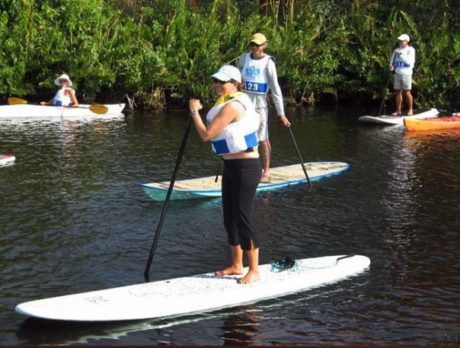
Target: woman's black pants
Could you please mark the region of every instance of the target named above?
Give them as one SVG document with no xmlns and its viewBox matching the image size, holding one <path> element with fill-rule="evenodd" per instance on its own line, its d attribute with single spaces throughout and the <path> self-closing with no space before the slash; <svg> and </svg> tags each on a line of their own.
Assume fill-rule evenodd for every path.
<svg viewBox="0 0 460 348">
<path fill-rule="evenodd" d="M 252 206 L 258 184 L 259 184 L 261 176 L 261 164 L 259 158 L 254 159 L 246 159 L 224 160 L 224 168 L 222 182 L 222 190 L 223 206 L 224 224 L 227 232 L 229 244 L 232 246 L 240 245 L 243 250 L 250 250 L 258 247 L 258 241 L 256 232 L 252 223 Z"/>
</svg>

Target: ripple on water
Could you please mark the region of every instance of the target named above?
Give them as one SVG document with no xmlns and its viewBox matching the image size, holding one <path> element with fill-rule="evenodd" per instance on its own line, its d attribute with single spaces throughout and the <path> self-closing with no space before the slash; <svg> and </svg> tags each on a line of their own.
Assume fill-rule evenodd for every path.
<svg viewBox="0 0 460 348">
<path fill-rule="evenodd" d="M 299 258 L 338 254 L 364 254 L 372 259 L 371 270 L 355 278 L 314 290 L 260 303 L 177 319 L 101 325 L 62 324 L 27 321 L 12 311 L 16 304 L 30 299 L 143 282 L 143 271 L 162 205 L 145 197 L 138 184 L 169 179 L 185 124 L 185 113 L 171 113 L 167 115 L 138 115 L 114 122 L 0 124 L 0 149 L 16 154 L 16 165 L 0 169 L 0 212 L 6 218 L 0 227 L 0 272 L 2 299 L 0 306 L 0 344 L 57 344 L 75 342 L 97 344 L 264 344 L 432 344 L 455 341 L 460 312 L 459 219 L 460 157 L 458 135 L 410 136 L 399 128 L 364 127 L 349 119 L 338 118 L 334 113 L 292 109 L 293 131 L 306 161 L 336 160 L 349 162 L 352 168 L 346 173 L 315 184 L 309 192 L 301 185 L 258 195 L 253 209 L 261 246 L 261 259 L 264 263 L 288 255 Z M 222 203 L 218 200 L 171 202 L 152 268 L 152 278 L 161 279 L 212 271 L 225 266 L 229 258 L 222 218 Z M 215 174 L 218 162 L 192 131 L 178 177 L 183 178 Z M 271 128 L 274 166 L 296 163 L 297 158 L 288 132 L 276 125 L 273 117 Z"/>
</svg>

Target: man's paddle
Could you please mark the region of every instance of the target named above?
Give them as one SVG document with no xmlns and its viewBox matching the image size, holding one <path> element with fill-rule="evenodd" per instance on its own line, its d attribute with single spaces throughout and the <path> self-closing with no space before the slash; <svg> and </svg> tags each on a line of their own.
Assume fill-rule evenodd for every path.
<svg viewBox="0 0 460 348">
<path fill-rule="evenodd" d="M 291 137 L 291 138 L 294 144 L 294 146 L 296 150 L 297 155 L 303 170 L 307 181 L 307 189 L 310 189 L 312 185 L 311 184 L 306 168 L 299 149 L 296 141 L 293 134 L 291 127 L 290 126 L 288 127 Z"/>
<path fill-rule="evenodd" d="M 85 106 L 79 106 L 81 105 L 75 106 L 68 106 L 71 108 L 81 108 L 88 109 L 93 112 L 99 114 L 105 114 L 109 111 L 108 110 L 107 106 L 100 104 L 93 103 L 89 107 Z M 8 100 L 8 104 L 11 105 L 21 105 L 28 104 L 27 100 L 21 98 L 15 97 L 9 97 Z"/>
<path fill-rule="evenodd" d="M 186 144 L 190 131 L 192 123 L 192 117 L 189 117 L 184 133 L 180 147 L 178 153 L 176 160 L 175 166 L 172 174 L 169 187 L 167 193 L 160 216 L 151 248 L 150 252 L 144 272 L 144 277 L 146 282 L 150 281 L 149 273 L 154 254 L 156 249 L 165 217 L 167 208 L 170 200 L 179 166 L 181 162 L 185 148 Z"/>
<path fill-rule="evenodd" d="M 381 116 L 383 113 L 384 106 L 385 102 L 386 90 L 390 81 L 392 75 L 390 70 L 389 72 L 388 70 L 387 77 L 384 87 L 384 88 L 382 92 L 382 99 L 379 110 L 378 116 Z M 394 58 L 390 63 L 392 66 Z"/>
<path fill-rule="evenodd" d="M 383 94 L 382 99 L 379 110 L 378 116 L 382 116 L 383 111 L 385 102 L 386 93 L 386 89 L 390 81 L 391 76 L 391 72 L 388 72 L 387 77 L 382 94 Z"/>
</svg>

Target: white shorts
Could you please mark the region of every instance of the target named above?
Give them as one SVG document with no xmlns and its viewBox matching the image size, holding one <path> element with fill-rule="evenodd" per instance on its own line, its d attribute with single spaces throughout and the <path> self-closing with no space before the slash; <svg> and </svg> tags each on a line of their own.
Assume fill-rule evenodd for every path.
<svg viewBox="0 0 460 348">
<path fill-rule="evenodd" d="M 410 75 L 402 75 L 397 73 L 394 75 L 394 79 L 393 86 L 394 90 L 411 90 L 412 84 L 412 76 Z"/>
<path fill-rule="evenodd" d="M 264 141 L 268 140 L 269 135 L 268 132 L 268 108 L 257 108 L 256 111 L 259 116 L 260 120 L 258 135 L 259 141 Z"/>
</svg>

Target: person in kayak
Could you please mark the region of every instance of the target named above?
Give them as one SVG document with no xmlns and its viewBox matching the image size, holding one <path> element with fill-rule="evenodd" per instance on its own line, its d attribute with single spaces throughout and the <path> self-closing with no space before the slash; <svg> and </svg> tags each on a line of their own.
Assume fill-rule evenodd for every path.
<svg viewBox="0 0 460 348">
<path fill-rule="evenodd" d="M 71 88 L 72 82 L 67 74 L 63 74 L 54 81 L 56 85 L 61 87 L 56 94 L 52 99 L 46 102 L 41 102 L 40 105 L 64 106 L 75 106 L 79 105 L 76 95 L 75 90 Z"/>
<path fill-rule="evenodd" d="M 413 68 L 415 63 L 415 49 L 409 45 L 410 38 L 408 34 L 403 34 L 398 37 L 399 47 L 393 51 L 390 61 L 391 63 L 389 69 L 395 72 L 393 87 L 395 92 L 396 110 L 392 115 L 394 116 L 398 116 L 402 115 L 402 107 L 403 97 L 404 97 L 408 106 L 408 110 L 407 115 L 413 115 L 413 97 L 411 93 Z"/>
<path fill-rule="evenodd" d="M 247 95 L 241 92 L 242 86 L 242 79 L 240 71 L 236 67 L 229 65 L 223 65 L 212 77 L 214 81 L 214 90 L 218 97 L 214 105 L 206 115 L 206 125 L 202 120 L 199 112 L 202 108 L 201 102 L 196 99 L 189 100 L 189 108 L 197 131 L 202 140 L 211 142 L 213 151 L 217 155 L 223 157 L 224 167 L 222 179 L 223 217 L 232 256 L 232 262 L 230 266 L 216 273 L 218 276 L 239 275 L 243 274 L 243 252 L 247 253 L 249 265 L 249 271 L 238 281 L 244 285 L 260 279 L 259 267 L 259 253 L 258 238 L 252 223 L 252 206 L 258 184 L 260 180 L 262 171 L 257 148 L 259 143 L 257 135 L 259 123 L 254 106 Z"/>
<path fill-rule="evenodd" d="M 250 52 L 241 55 L 239 59 L 239 68 L 242 74 L 243 82 L 243 91 L 248 95 L 255 106 L 258 115 L 260 119 L 260 127 L 258 133 L 262 159 L 262 171 L 261 183 L 269 183 L 271 179 L 270 172 L 271 145 L 269 140 L 268 127 L 268 110 L 267 95 L 270 90 L 280 122 L 284 127 L 290 127 L 290 123 L 284 112 L 283 98 L 280 86 L 279 86 L 274 58 L 265 53 L 268 42 L 265 36 L 261 33 L 257 33 L 252 36 L 249 45 Z"/>
</svg>

